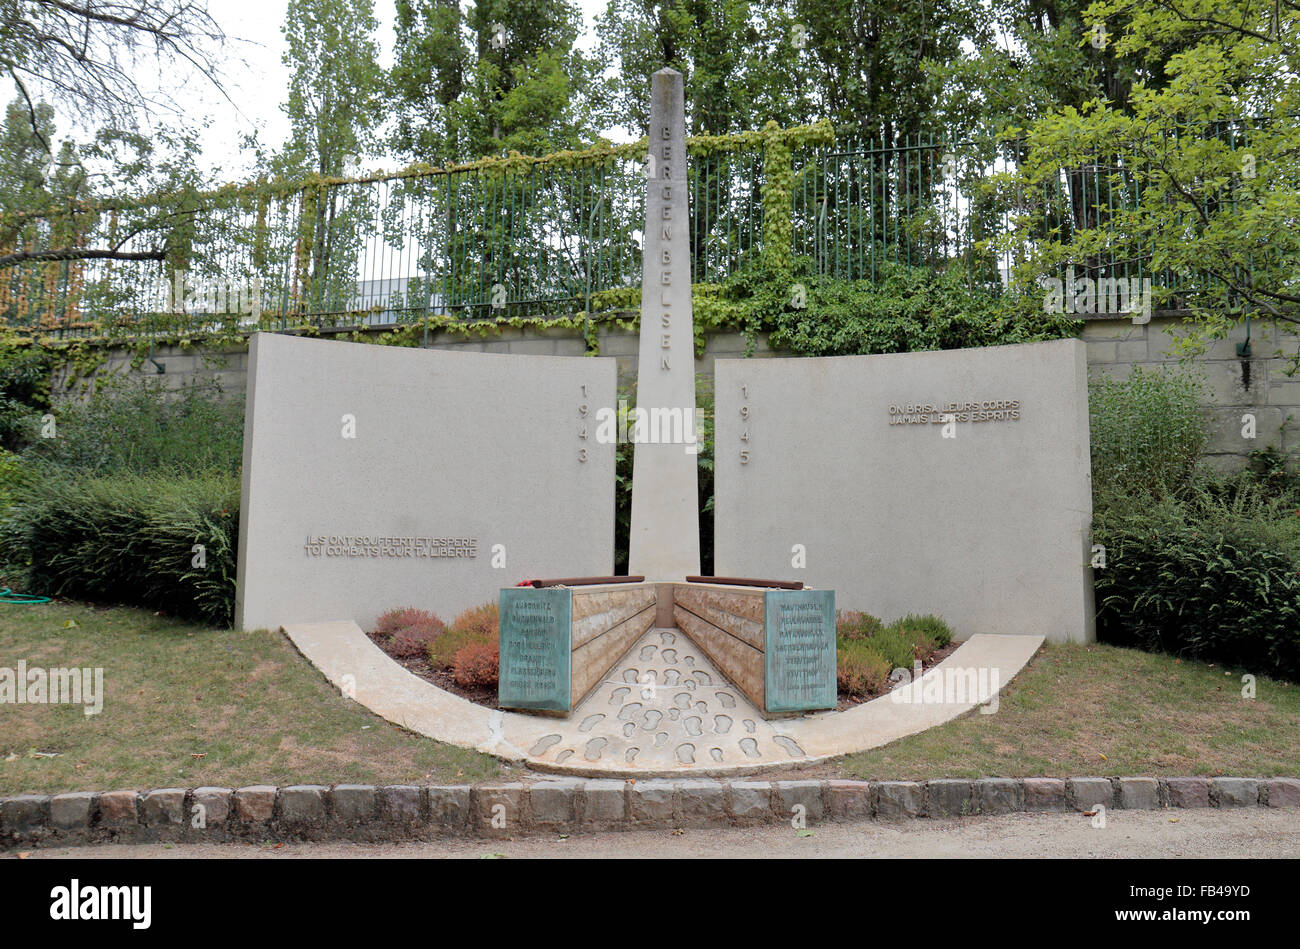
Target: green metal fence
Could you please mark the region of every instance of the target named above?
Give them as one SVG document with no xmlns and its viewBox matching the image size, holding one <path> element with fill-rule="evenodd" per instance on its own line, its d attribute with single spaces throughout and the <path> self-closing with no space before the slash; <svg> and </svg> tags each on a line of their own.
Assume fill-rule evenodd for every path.
<svg viewBox="0 0 1300 949">
<path fill-rule="evenodd" d="M 65 335 L 158 333 L 216 327 L 369 326 L 409 322 L 433 315 L 468 320 L 562 316 L 592 311 L 602 292 L 640 286 L 645 176 L 634 146 L 341 181 L 257 184 L 205 194 L 81 208 L 39 217 L 0 217 L 0 256 L 28 255 L 0 269 L 0 324 Z M 961 270 L 970 280 L 997 289 L 1038 240 L 1068 241 L 1080 229 L 1105 226 L 1140 197 L 1141 183 L 1118 155 L 1066 170 L 1034 196 L 995 184 L 1024 154 L 1020 143 L 917 139 L 895 144 L 843 142 L 793 149 L 788 203 L 792 256 L 811 273 L 840 279 L 877 281 L 889 264 Z M 764 244 L 765 143 L 753 135 L 690 149 L 689 180 L 693 281 L 717 284 L 757 263 Z M 1119 241 L 1116 253 L 1079 261 L 1080 275 L 1143 276 L 1144 261 Z M 50 259 L 67 248 L 113 248 L 141 259 Z M 1214 132 L 1238 143 L 1242 130 L 1227 124 Z M 1187 274 L 1165 274 L 1170 287 L 1188 283 Z M 1007 235 L 1016 235 L 1019 246 L 1005 247 Z"/>
</svg>

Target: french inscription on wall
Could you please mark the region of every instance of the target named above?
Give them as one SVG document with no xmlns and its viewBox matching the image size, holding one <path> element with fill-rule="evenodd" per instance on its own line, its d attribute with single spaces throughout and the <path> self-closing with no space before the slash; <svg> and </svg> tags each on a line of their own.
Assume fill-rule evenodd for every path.
<svg viewBox="0 0 1300 949">
<path fill-rule="evenodd" d="M 766 641 L 765 646 L 765 704 L 767 712 L 785 712 L 835 708 L 837 701 L 834 590 L 779 590 L 765 592 Z"/>
<path fill-rule="evenodd" d="M 926 424 L 944 424 L 949 422 L 972 423 L 999 421 L 1018 421 L 1021 417 L 1022 407 L 1020 399 L 991 399 L 985 400 L 964 401 L 891 403 L 888 407 L 890 425 Z"/>
<path fill-rule="evenodd" d="M 405 536 L 395 537 L 376 535 L 344 535 L 313 532 L 307 536 L 303 551 L 309 557 L 378 559 L 388 558 L 405 559 L 478 558 L 478 538 Z"/>
<path fill-rule="evenodd" d="M 500 593 L 499 705 L 508 708 L 568 711 L 570 707 L 572 590 L 563 588 L 506 588 Z"/>
</svg>

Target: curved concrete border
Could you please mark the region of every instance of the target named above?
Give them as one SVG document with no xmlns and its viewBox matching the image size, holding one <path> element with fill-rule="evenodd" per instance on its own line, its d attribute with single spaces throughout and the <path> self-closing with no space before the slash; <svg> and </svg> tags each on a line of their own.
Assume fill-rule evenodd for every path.
<svg viewBox="0 0 1300 949">
<path fill-rule="evenodd" d="M 559 728 L 576 728 L 578 724 L 561 719 L 488 709 L 452 694 L 409 672 L 375 645 L 354 621 L 337 622 L 287 625 L 282 628 L 296 648 L 344 694 L 390 722 L 431 738 L 486 753 L 542 771 L 592 777 L 625 777 L 716 776 L 779 768 L 797 768 L 846 754 L 871 749 L 957 718 L 976 707 L 976 701 L 931 701 L 935 693 L 944 698 L 944 686 L 972 670 L 983 671 L 994 695 L 1019 672 L 1044 642 L 1043 637 L 981 634 L 972 637 L 915 683 L 897 690 L 900 701 L 891 693 L 848 710 L 822 712 L 769 722 L 778 733 L 792 739 L 803 756 L 766 757 L 744 765 L 685 765 L 672 769 L 635 767 L 635 763 L 591 761 L 557 764 L 528 751 Z"/>
</svg>

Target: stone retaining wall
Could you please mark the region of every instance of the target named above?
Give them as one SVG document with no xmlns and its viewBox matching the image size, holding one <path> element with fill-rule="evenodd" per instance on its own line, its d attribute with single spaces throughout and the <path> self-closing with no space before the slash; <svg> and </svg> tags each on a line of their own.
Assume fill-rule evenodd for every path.
<svg viewBox="0 0 1300 949">
<path fill-rule="evenodd" d="M 256 786 L 234 789 L 207 787 L 0 797 L 0 846 L 163 841 L 190 842 L 289 840 L 383 841 L 458 836 L 505 837 L 538 833 L 681 828 L 715 828 L 786 822 L 801 816 L 809 827 L 823 821 L 896 820 L 921 817 L 944 818 L 1024 812 L 1094 812 L 1098 806 L 1108 809 L 1300 807 L 1300 778 L 1083 777 L 908 781 L 793 780 L 772 782 L 753 780 L 559 780 L 466 786 Z"/>
<path fill-rule="evenodd" d="M 1227 339 L 1212 343 L 1206 353 L 1193 361 L 1204 373 L 1209 397 L 1204 407 L 1212 430 L 1208 459 L 1224 471 L 1241 465 L 1253 450 L 1271 445 L 1294 460 L 1300 452 L 1300 377 L 1287 377 L 1285 369 L 1300 340 L 1272 323 L 1254 322 L 1251 329 L 1251 356 L 1239 357 L 1235 347 L 1246 339 L 1245 326 L 1234 327 Z M 1087 345 L 1090 373 L 1124 377 L 1136 366 L 1170 366 L 1179 361 L 1174 342 L 1187 331 L 1181 317 L 1156 317 L 1147 324 L 1135 325 L 1127 318 L 1089 318 L 1080 335 Z M 125 374 L 154 379 L 173 389 L 190 386 L 242 398 L 246 387 L 247 350 L 207 351 L 165 345 L 151 355 L 166 371 L 147 360 L 133 370 L 133 354 L 125 350 L 112 352 L 96 375 Z M 579 330 L 509 328 L 485 338 L 434 333 L 429 349 L 517 354 L 584 355 L 587 345 Z M 637 334 L 612 327 L 598 330 L 600 354 L 617 358 L 620 385 L 634 381 L 639 340 Z M 716 358 L 740 358 L 750 350 L 747 339 L 739 332 L 708 333 L 705 354 L 696 361 L 697 372 L 711 379 Z M 765 336 L 759 335 L 751 355 L 765 357 L 789 355 L 770 349 Z M 1255 416 L 1256 438 L 1242 437 L 1244 414 Z M 55 392 L 75 394 L 79 387 L 66 388 L 65 379 L 55 379 Z"/>
</svg>

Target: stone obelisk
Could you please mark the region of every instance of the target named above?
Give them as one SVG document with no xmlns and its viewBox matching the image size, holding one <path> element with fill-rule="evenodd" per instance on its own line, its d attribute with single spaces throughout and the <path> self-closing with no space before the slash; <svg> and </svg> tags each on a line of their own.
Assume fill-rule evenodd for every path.
<svg viewBox="0 0 1300 949">
<path fill-rule="evenodd" d="M 648 580 L 677 580 L 700 571 L 695 403 L 694 343 L 689 245 L 683 76 L 665 67 L 652 75 L 641 315 L 634 438 L 633 490 L 629 550 L 629 574 L 644 574 Z"/>
</svg>

